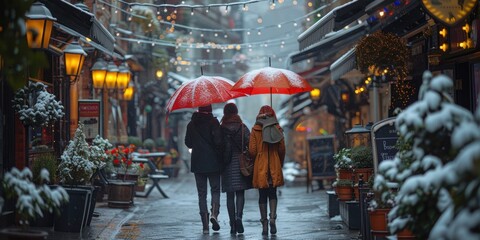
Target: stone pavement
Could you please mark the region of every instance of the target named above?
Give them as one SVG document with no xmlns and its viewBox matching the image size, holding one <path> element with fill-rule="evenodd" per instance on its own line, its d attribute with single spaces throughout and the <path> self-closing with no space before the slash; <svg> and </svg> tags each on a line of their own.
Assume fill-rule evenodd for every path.
<svg viewBox="0 0 480 240">
<path fill-rule="evenodd" d="M 100 213 L 99 217 L 93 218 L 90 226 L 82 234 L 76 233 L 65 233 L 50 231 L 49 239 L 126 239 L 131 240 L 144 239 L 292 239 L 346 240 L 358 238 L 359 230 L 349 230 L 341 220 L 339 216 L 329 219 L 327 211 L 327 195 L 324 190 L 307 193 L 305 184 L 292 184 L 280 188 L 278 204 L 277 235 L 261 236 L 261 225 L 259 221 L 260 217 L 258 209 L 258 194 L 256 189 L 247 190 L 243 221 L 245 230 L 245 234 L 231 235 L 226 204 L 226 194 L 222 193 L 219 219 L 221 228 L 217 233 L 210 229 L 210 235 L 202 235 L 202 225 L 198 211 L 197 196 L 193 173 L 184 173 L 175 178 L 160 181 L 162 188 L 170 198 L 163 198 L 156 188 L 148 198 L 135 198 L 135 205 L 128 209 L 120 209 L 108 208 L 106 201 L 97 203 L 95 211 Z"/>
</svg>

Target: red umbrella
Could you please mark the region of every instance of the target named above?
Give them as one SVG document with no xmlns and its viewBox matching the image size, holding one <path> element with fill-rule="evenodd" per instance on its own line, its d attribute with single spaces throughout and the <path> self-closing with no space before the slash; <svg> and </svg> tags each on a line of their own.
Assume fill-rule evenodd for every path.
<svg viewBox="0 0 480 240">
<path fill-rule="evenodd" d="M 270 67 L 266 67 L 260 69 L 251 71 L 243 75 L 234 85 L 231 90 L 244 93 L 250 95 L 271 93 L 271 103 L 272 101 L 272 94 L 292 94 L 309 91 L 313 89 L 305 79 L 299 75 L 289 70 Z"/>
<path fill-rule="evenodd" d="M 184 83 L 175 91 L 168 101 L 166 107 L 167 112 L 171 112 L 178 109 L 193 108 L 207 105 L 215 103 L 222 103 L 234 98 L 245 96 L 247 95 L 244 93 L 231 91 L 233 84 L 232 80 L 217 76 L 202 76 Z"/>
</svg>

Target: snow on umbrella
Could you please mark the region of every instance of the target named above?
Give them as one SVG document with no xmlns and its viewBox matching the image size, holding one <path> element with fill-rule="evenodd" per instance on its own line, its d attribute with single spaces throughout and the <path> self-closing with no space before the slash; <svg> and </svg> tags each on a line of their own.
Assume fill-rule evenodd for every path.
<svg viewBox="0 0 480 240">
<path fill-rule="evenodd" d="M 241 77 L 233 86 L 231 90 L 244 93 L 249 95 L 262 94 L 266 94 L 270 93 L 271 103 L 272 101 L 272 94 L 292 94 L 309 91 L 313 89 L 305 79 L 299 75 L 289 70 L 270 67 L 266 67 L 248 72 Z"/>
<path fill-rule="evenodd" d="M 171 112 L 178 109 L 193 108 L 212 104 L 225 102 L 231 99 L 239 97 L 246 96 L 247 94 L 240 92 L 231 91 L 233 84 L 232 80 L 217 76 L 202 76 L 184 83 L 175 91 L 168 101 L 166 107 L 167 112 Z"/>
</svg>

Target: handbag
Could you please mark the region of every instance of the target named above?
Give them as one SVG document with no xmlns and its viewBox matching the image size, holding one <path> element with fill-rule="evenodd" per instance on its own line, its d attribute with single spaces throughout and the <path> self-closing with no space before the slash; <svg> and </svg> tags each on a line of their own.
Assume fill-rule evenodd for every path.
<svg viewBox="0 0 480 240">
<path fill-rule="evenodd" d="M 247 176 L 245 177 L 251 176 L 253 175 L 254 163 L 254 159 L 251 158 L 248 151 L 248 147 L 244 145 L 244 128 L 243 130 L 244 125 L 242 123 L 242 151 L 240 155 L 240 161 L 239 159 L 240 166 L 240 170 L 243 176 Z"/>
</svg>

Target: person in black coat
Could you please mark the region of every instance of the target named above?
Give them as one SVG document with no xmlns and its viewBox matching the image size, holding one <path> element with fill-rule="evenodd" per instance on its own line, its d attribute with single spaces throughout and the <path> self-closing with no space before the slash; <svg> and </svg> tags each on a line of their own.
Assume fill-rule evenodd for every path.
<svg viewBox="0 0 480 240">
<path fill-rule="evenodd" d="M 209 216 L 213 231 L 218 231 L 220 228 L 217 217 L 218 217 L 220 205 L 220 189 L 221 173 L 223 168 L 222 160 L 219 154 L 222 144 L 222 139 L 219 121 L 213 116 L 211 104 L 207 106 L 199 107 L 197 112 L 193 113 L 191 121 L 188 123 L 186 132 L 185 141 L 186 146 L 191 149 L 191 170 L 195 175 L 196 184 L 198 193 L 200 214 L 201 216 L 204 234 L 209 234 Z M 211 215 L 209 215 L 207 205 L 207 181 L 209 182 L 211 191 Z"/>
<path fill-rule="evenodd" d="M 227 103 L 224 108 L 224 115 L 221 121 L 221 127 L 223 139 L 224 151 L 228 152 L 223 156 L 225 168 L 222 175 L 222 192 L 227 192 L 227 207 L 229 215 L 231 230 L 231 234 L 242 233 L 244 232 L 242 221 L 243 211 L 245 200 L 244 195 L 246 190 L 252 188 L 252 178 L 243 176 L 240 170 L 240 156 L 243 150 L 248 146 L 250 131 L 243 123 L 238 113 L 237 106 L 233 103 Z M 228 151 L 224 148 L 229 148 Z"/>
</svg>

